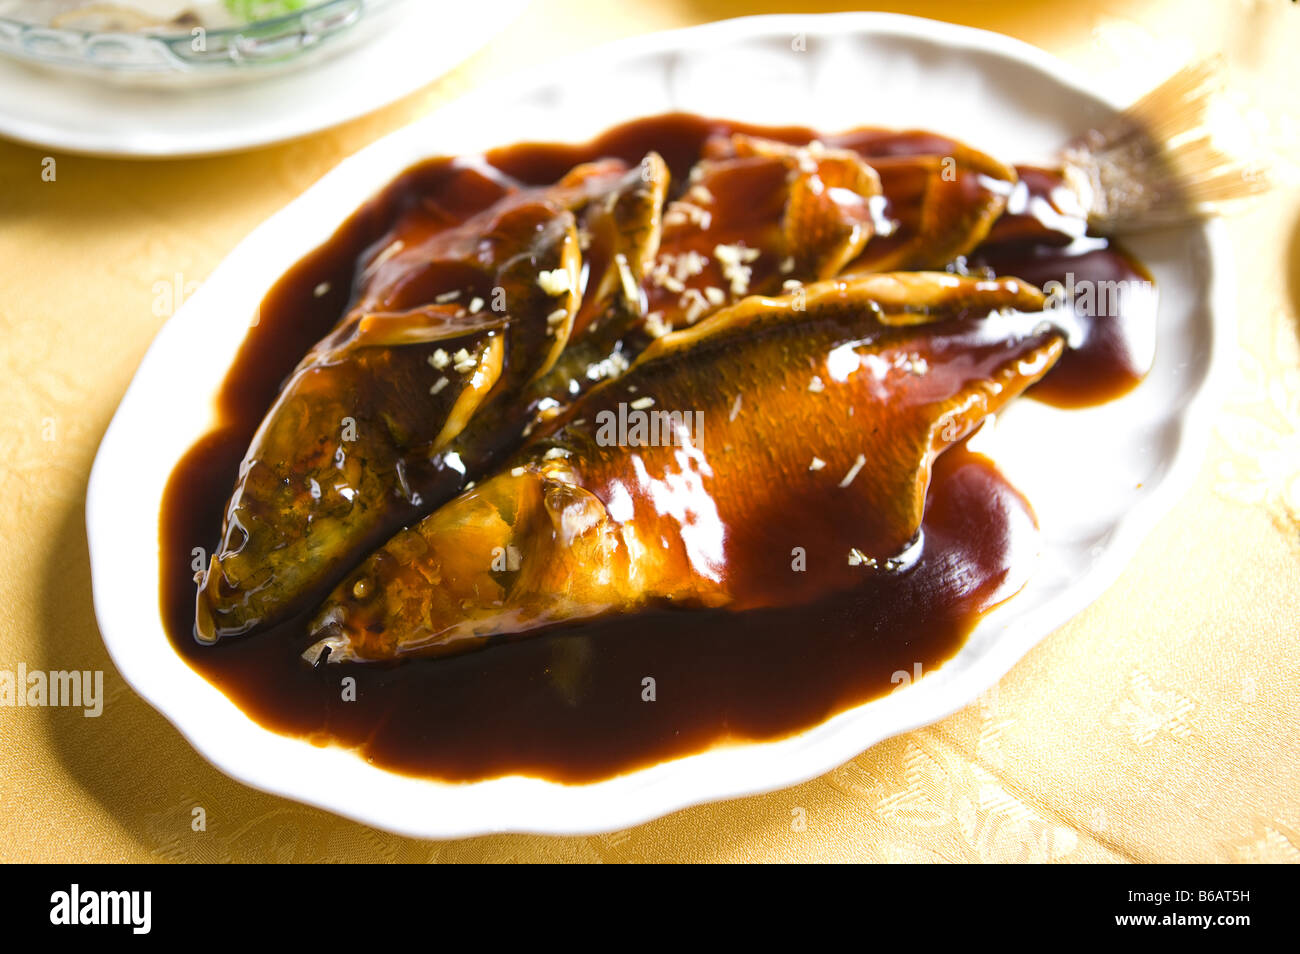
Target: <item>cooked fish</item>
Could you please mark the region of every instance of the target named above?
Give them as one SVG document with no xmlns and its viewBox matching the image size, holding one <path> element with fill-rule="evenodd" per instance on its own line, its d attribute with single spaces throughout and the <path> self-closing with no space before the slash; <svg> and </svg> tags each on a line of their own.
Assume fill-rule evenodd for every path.
<svg viewBox="0 0 1300 954">
<path fill-rule="evenodd" d="M 457 490 L 465 480 L 466 463 L 451 445 L 471 420 L 494 421 L 499 409 L 516 406 L 522 390 L 546 376 L 575 332 L 581 338 L 593 311 L 619 309 L 640 314 L 639 280 L 658 246 L 660 211 L 669 173 L 657 155 L 651 154 L 635 169 L 615 160 L 578 165 L 552 187 L 511 190 L 479 216 L 410 244 L 394 239 L 367 265 L 356 305 L 336 330 L 313 350 L 290 378 L 251 444 L 227 513 L 222 542 L 201 582 L 196 615 L 197 634 L 205 640 L 242 633 L 285 617 L 335 582 L 349 561 Z"/>
<path fill-rule="evenodd" d="M 421 499 L 413 484 L 416 450 L 444 446 L 460 431 L 486 397 L 509 376 L 533 378 L 556 360 L 576 311 L 579 253 L 573 214 L 538 203 L 511 206 L 488 221 L 468 223 L 477 238 L 470 259 L 444 259 L 462 272 L 474 273 L 480 289 L 502 288 L 501 312 L 436 300 L 401 310 L 373 310 L 376 306 L 405 304 L 400 293 L 364 302 L 298 365 L 252 440 L 226 514 L 222 540 L 201 583 L 196 612 L 197 635 L 206 641 L 243 632 L 292 612 L 305 599 L 332 583 L 331 572 L 411 518 Z M 558 295 L 538 285 L 542 270 L 568 277 Z"/>
<path fill-rule="evenodd" d="M 976 150 L 955 143 L 945 155 L 934 155 L 873 157 L 870 161 L 879 176 L 889 205 L 884 213 L 890 221 L 886 234 L 868 244 L 861 254 L 844 268 L 844 274 L 863 274 L 901 269 L 941 268 L 969 253 L 983 240 L 1004 209 L 1018 179 L 1014 169 Z"/>
<path fill-rule="evenodd" d="M 881 186 L 875 171 L 854 152 L 813 147 L 798 147 L 758 137 L 735 135 L 707 144 L 705 157 L 694 167 L 686 190 L 665 209 L 662 245 L 647 286 L 648 323 L 652 334 L 688 325 L 747 295 L 779 293 L 785 281 L 814 281 L 834 276 L 867 245 L 876 228 Z"/>
<path fill-rule="evenodd" d="M 504 468 L 386 543 L 340 583 L 315 618 L 308 660 L 380 660 L 466 651 L 495 636 L 524 635 L 554 624 L 658 606 L 747 608 L 805 601 L 876 572 L 898 572 L 915 552 L 933 458 L 1046 373 L 1063 349 L 1039 290 L 1013 279 L 979 280 L 934 273 L 901 273 L 819 283 L 783 298 L 751 297 L 689 328 L 659 339 L 619 378 L 598 387 L 534 437 Z M 810 572 L 792 571 L 792 543 L 828 540 L 823 549 L 806 554 Z M 790 524 L 791 503 L 811 500 L 819 506 L 797 510 L 803 523 Z"/>
</svg>

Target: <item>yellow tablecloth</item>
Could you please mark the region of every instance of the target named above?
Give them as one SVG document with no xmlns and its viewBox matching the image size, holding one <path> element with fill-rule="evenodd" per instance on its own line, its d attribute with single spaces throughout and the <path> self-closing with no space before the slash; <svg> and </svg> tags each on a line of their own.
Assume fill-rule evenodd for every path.
<svg viewBox="0 0 1300 954">
<path fill-rule="evenodd" d="M 668 0 L 639 9 L 591 0 L 537 0 L 516 23 L 456 72 L 381 112 L 300 141 L 229 157 L 165 162 L 112 161 L 57 155 L 57 181 L 42 181 L 43 150 L 0 141 L 0 669 L 103 669 L 107 694 L 103 717 L 89 720 L 72 709 L 0 709 L 0 860 L 644 860 L 1247 861 L 1300 859 L 1297 636 L 1300 630 L 1300 183 L 1294 162 L 1300 155 L 1300 7 L 1282 0 L 1051 3 L 917 2 L 893 9 L 998 30 L 1039 45 L 1137 94 L 1191 56 L 1223 52 L 1232 95 L 1254 133 L 1281 156 L 1279 191 L 1229 225 L 1238 264 L 1239 353 L 1209 453 L 1194 488 L 1150 536 L 1120 580 L 1095 605 L 1045 640 L 978 704 L 926 729 L 883 743 L 817 780 L 777 793 L 687 810 L 637 828 L 599 837 L 498 836 L 441 843 L 403 839 L 245 788 L 210 767 L 161 716 L 126 687 L 106 655 L 93 617 L 83 510 L 87 475 L 97 444 L 140 358 L 163 320 L 153 313 L 156 282 L 200 282 L 247 232 L 348 154 L 490 77 L 618 37 L 746 14 L 837 8 L 834 4 Z M 193 807 L 206 810 L 207 831 L 192 831 Z"/>
</svg>

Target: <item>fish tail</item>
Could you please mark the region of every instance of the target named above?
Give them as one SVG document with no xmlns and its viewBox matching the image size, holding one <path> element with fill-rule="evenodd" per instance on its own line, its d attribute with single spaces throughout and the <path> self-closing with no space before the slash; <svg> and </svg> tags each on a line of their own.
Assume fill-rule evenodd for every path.
<svg viewBox="0 0 1300 954">
<path fill-rule="evenodd" d="M 1260 156 L 1246 156 L 1251 142 L 1239 132 L 1245 124 L 1234 121 L 1222 96 L 1223 59 L 1216 56 L 1188 64 L 1112 120 L 1073 139 L 1061 152 L 1066 180 L 1082 199 L 1092 227 L 1106 235 L 1170 226 L 1228 211 L 1240 201 L 1267 191 L 1272 186 L 1267 163 Z"/>
</svg>

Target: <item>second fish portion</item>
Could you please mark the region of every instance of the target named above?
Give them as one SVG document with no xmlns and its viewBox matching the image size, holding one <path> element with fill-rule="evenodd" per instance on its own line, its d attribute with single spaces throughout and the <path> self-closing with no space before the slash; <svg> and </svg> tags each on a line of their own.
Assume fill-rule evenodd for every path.
<svg viewBox="0 0 1300 954">
<path fill-rule="evenodd" d="M 551 625 L 658 606 L 750 608 L 800 604 L 853 584 L 865 574 L 904 571 L 915 549 L 934 457 L 1045 374 L 1062 352 L 1063 333 L 1051 324 L 1038 289 L 1013 279 L 984 281 L 934 273 L 898 273 L 812 285 L 780 298 L 752 297 L 651 345 L 626 374 L 595 389 L 531 439 L 497 474 L 394 537 L 338 586 L 312 623 L 318 641 L 304 654 L 310 661 L 375 660 L 465 652 L 496 636 L 526 634 Z"/>
</svg>

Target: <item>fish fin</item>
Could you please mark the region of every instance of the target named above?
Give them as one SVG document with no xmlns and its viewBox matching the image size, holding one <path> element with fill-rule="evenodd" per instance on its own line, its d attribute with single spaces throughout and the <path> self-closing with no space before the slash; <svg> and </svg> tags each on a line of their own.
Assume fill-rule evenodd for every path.
<svg viewBox="0 0 1300 954">
<path fill-rule="evenodd" d="M 1222 102 L 1222 58 L 1212 57 L 1185 66 L 1108 123 L 1077 136 L 1061 151 L 1066 181 L 1080 197 L 1089 214 L 1089 223 L 1101 233 L 1114 234 L 1164 227 L 1232 210 L 1239 202 L 1272 188 L 1268 165 L 1258 157 L 1249 158 L 1223 146 L 1223 135 L 1216 136 L 1224 121 L 1213 113 Z"/>
</svg>

